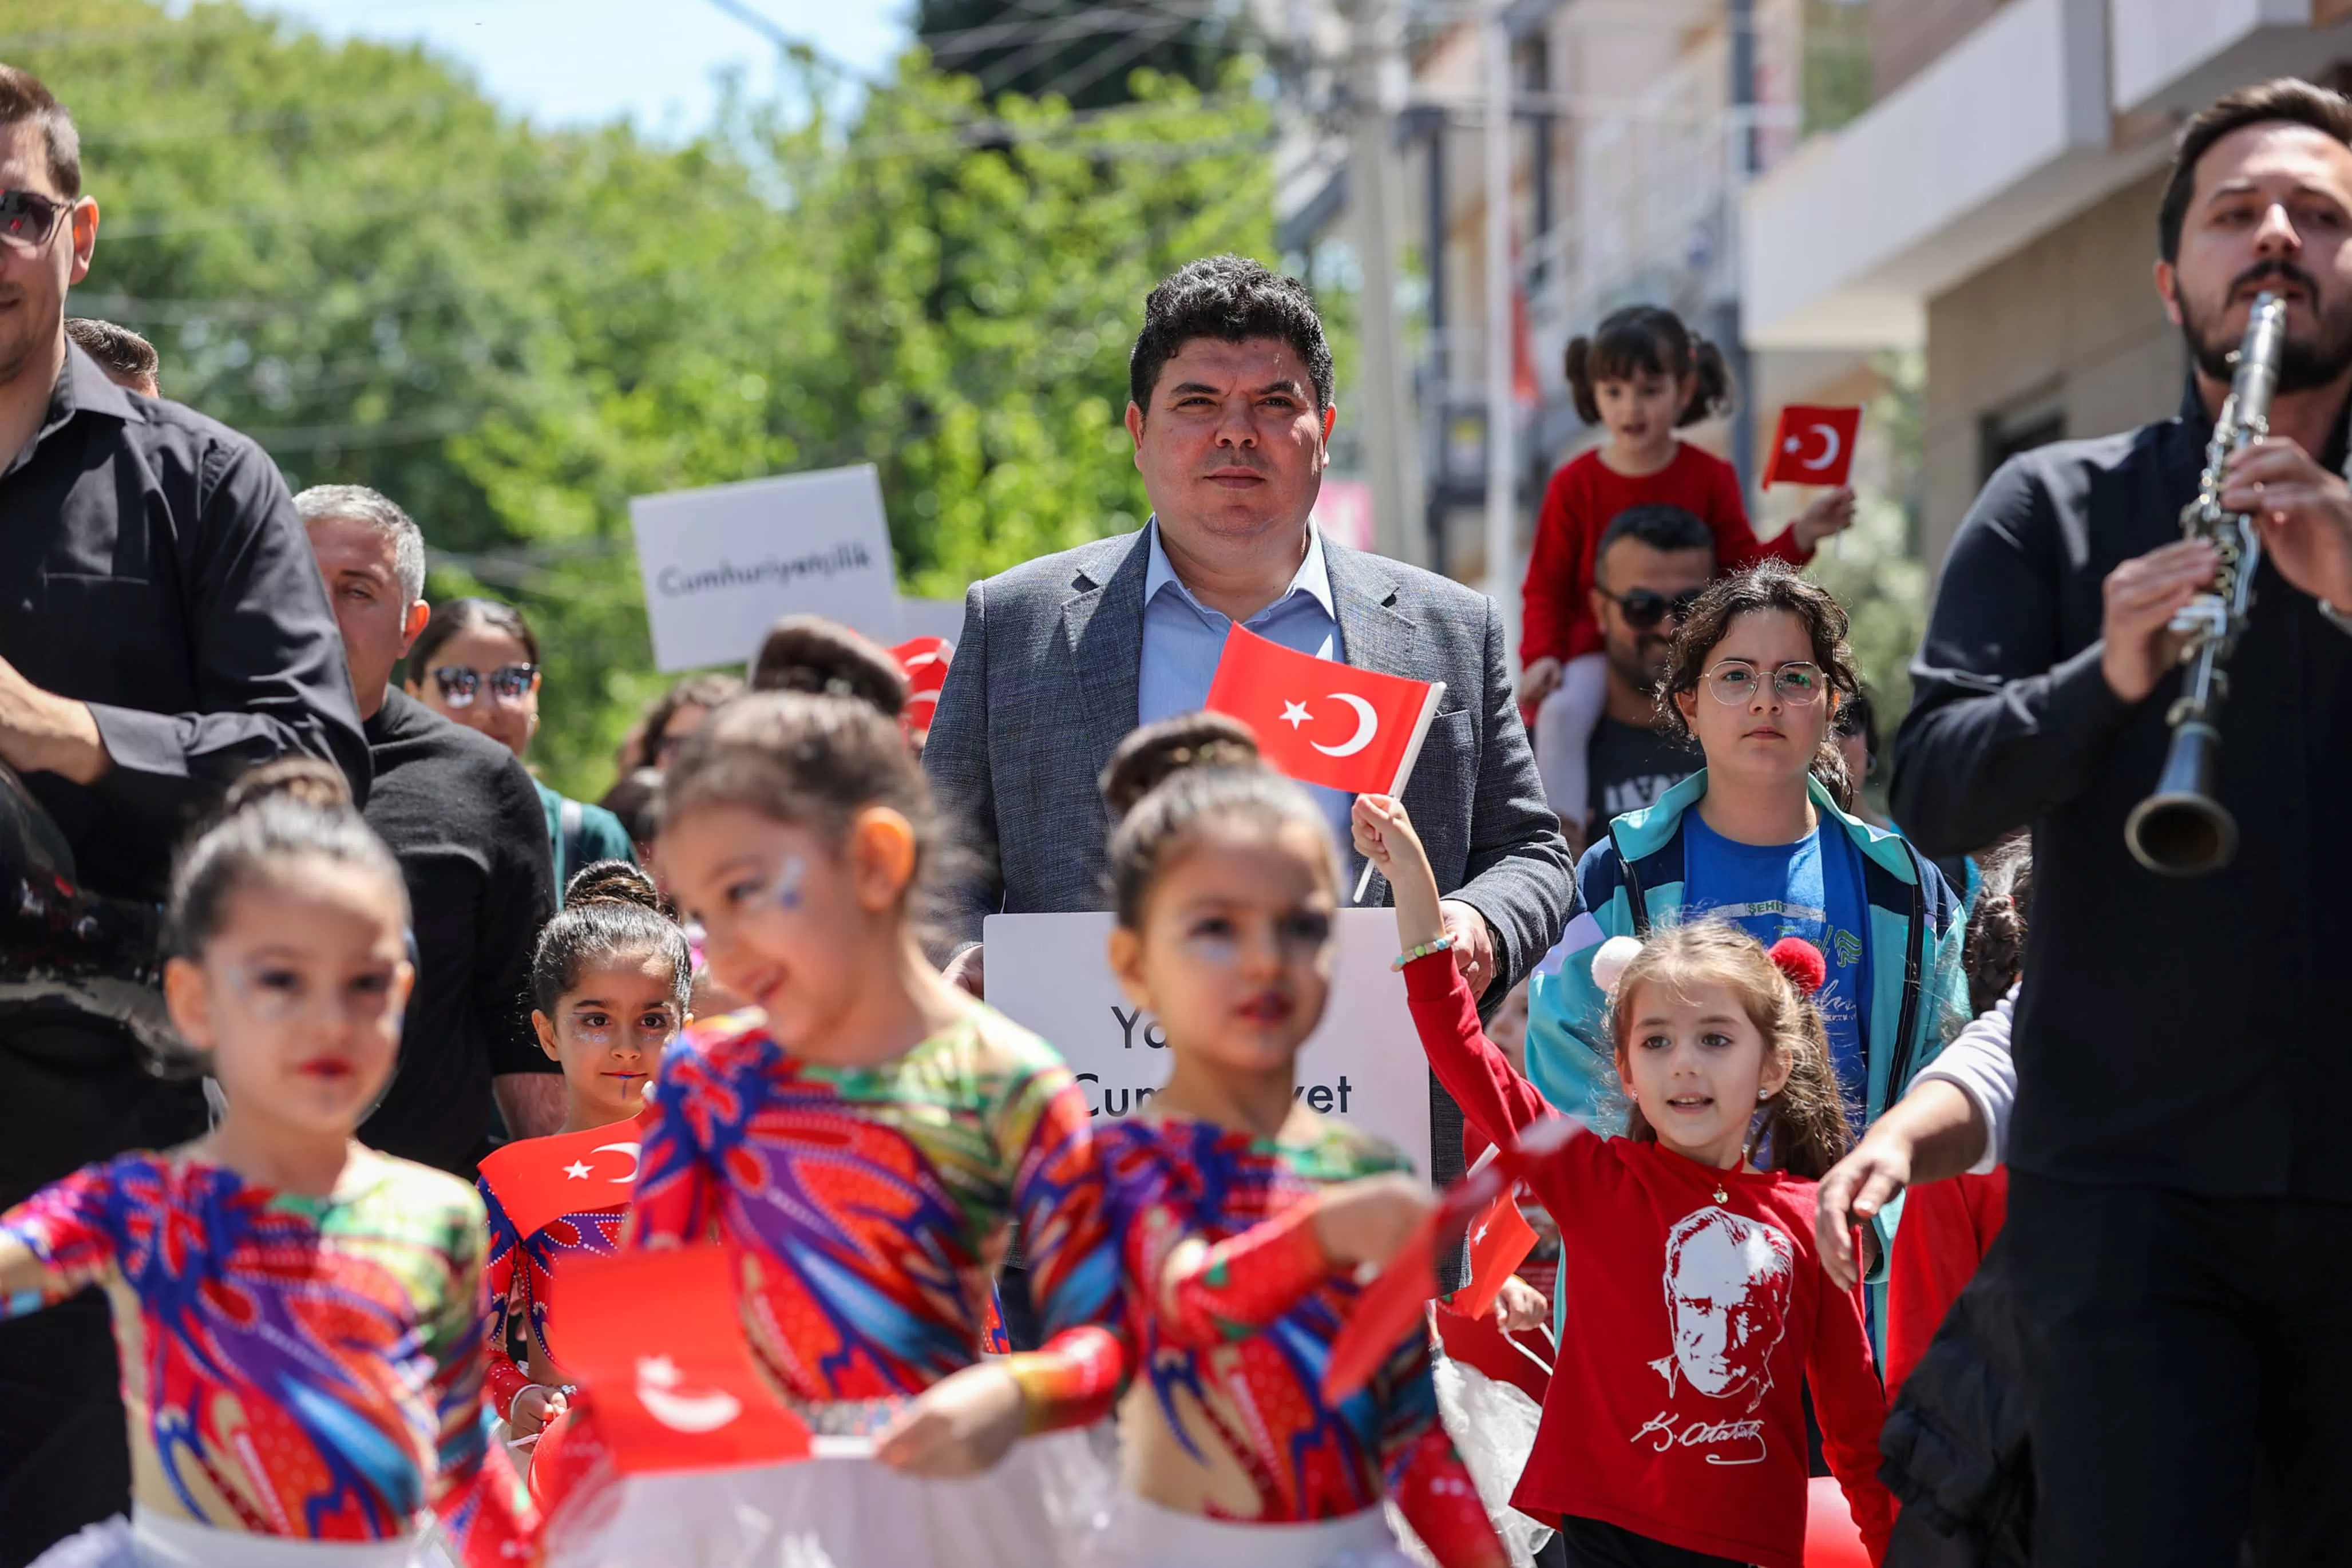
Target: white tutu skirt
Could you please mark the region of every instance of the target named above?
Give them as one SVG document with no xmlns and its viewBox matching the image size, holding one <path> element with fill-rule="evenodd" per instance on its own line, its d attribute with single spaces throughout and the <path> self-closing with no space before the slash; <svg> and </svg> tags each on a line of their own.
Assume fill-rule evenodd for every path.
<svg viewBox="0 0 2352 1568">
<path fill-rule="evenodd" d="M 1113 1504 L 1107 1526 L 1079 1547 L 1076 1560 L 1084 1568 L 1410 1568 L 1411 1562 L 1379 1508 L 1369 1508 L 1343 1518 L 1309 1523 L 1260 1524 L 1211 1519 L 1171 1510 L 1124 1491 Z"/>
<path fill-rule="evenodd" d="M 1534 1445 L 1541 1407 L 1519 1387 L 1492 1379 L 1476 1369 L 1441 1352 L 1434 1355 L 1433 1372 L 1443 1423 L 1461 1456 L 1496 1531 L 1516 1568 L 1532 1568 L 1535 1557 L 1554 1533 L 1552 1529 L 1510 1507 L 1510 1501 Z M 1390 1504 L 1391 1521 L 1408 1542 L 1413 1561 L 1425 1566 L 1435 1563 Z"/>
<path fill-rule="evenodd" d="M 816 1456 L 799 1462 L 726 1470 L 593 1478 L 582 1484 L 547 1527 L 546 1568 L 1060 1568 L 1072 1561 L 1072 1543 L 1097 1534 L 1111 1485 L 1110 1469 L 1087 1432 L 1062 1432 L 1023 1439 L 993 1470 L 964 1479 L 934 1479 L 908 1477 L 872 1459 L 867 1442 L 819 1438 Z"/>
<path fill-rule="evenodd" d="M 85 1529 L 48 1548 L 32 1568 L 446 1568 L 451 1560 L 429 1534 L 381 1542 L 317 1542 L 223 1530 L 135 1510 L 131 1518 L 116 1517 Z"/>
</svg>

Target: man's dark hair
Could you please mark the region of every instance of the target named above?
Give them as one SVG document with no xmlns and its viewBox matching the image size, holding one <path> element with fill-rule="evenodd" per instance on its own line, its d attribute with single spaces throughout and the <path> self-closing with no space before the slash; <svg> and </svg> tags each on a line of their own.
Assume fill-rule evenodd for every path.
<svg viewBox="0 0 2352 1568">
<path fill-rule="evenodd" d="M 1150 397 L 1167 362 L 1191 341 L 1205 337 L 1233 343 L 1258 338 L 1278 339 L 1295 348 L 1307 367 L 1318 411 L 1331 405 L 1335 388 L 1333 361 L 1312 296 L 1303 282 L 1274 272 L 1248 258 L 1226 254 L 1192 261 L 1158 285 L 1147 299 L 1144 322 L 1130 358 L 1130 395 L 1137 407 L 1149 413 Z"/>
<path fill-rule="evenodd" d="M 119 379 L 141 380 L 156 377 L 160 363 L 158 353 L 150 342 L 131 330 L 98 319 L 68 317 L 65 321 L 66 335 L 111 375 Z"/>
<path fill-rule="evenodd" d="M 37 78 L 19 68 L 0 63 L 0 126 L 32 121 L 41 127 L 46 141 L 50 181 L 60 195 L 70 202 L 82 195 L 79 134 L 70 115 Z"/>
<path fill-rule="evenodd" d="M 2176 262 L 2188 209 L 2193 195 L 2198 163 L 2218 141 L 2247 126 L 2271 122 L 2303 124 L 2319 131 L 2337 142 L 2352 148 L 2352 102 L 2341 94 L 2298 79 L 2281 78 L 2229 92 L 2191 117 L 2179 132 L 2170 174 L 2158 207 L 2159 253 L 2166 262 Z"/>
<path fill-rule="evenodd" d="M 1624 509 L 1607 524 L 1597 544 L 1593 558 L 1596 564 L 1606 560 L 1610 549 L 1621 540 L 1631 538 L 1659 552 L 1706 551 L 1713 555 L 1716 539 L 1704 521 L 1685 508 L 1664 503 L 1647 503 Z"/>
</svg>

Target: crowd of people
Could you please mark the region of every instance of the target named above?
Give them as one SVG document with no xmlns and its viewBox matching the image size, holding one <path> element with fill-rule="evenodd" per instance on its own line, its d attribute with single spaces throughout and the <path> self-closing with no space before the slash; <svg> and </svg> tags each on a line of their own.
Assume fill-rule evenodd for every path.
<svg viewBox="0 0 2352 1568">
<path fill-rule="evenodd" d="M 1759 542 L 1731 468 L 1675 434 L 1736 396 L 1719 353 L 1664 309 L 1620 310 L 1569 347 L 1567 376 L 1599 444 L 1555 475 L 1538 522 L 1519 648 L 1477 592 L 1326 538 L 1309 521 L 1337 417 L 1333 358 L 1306 287 L 1234 256 L 1184 266 L 1144 302 L 1126 416 L 1151 521 L 974 584 L 935 709 L 919 652 L 806 615 L 781 620 L 744 672 L 682 680 L 632 728 L 601 804 L 564 797 L 528 768 L 545 669 L 523 612 L 487 597 L 428 603 L 425 533 L 393 496 L 340 482 L 291 493 L 257 446 L 160 394 L 155 351 L 122 328 L 64 316 L 99 237 L 72 120 L 35 78 L 0 68 L 0 1047 L 24 1114 L 0 1161 L 0 1568 L 1022 1564 L 1664 1568 L 1818 1563 L 2275 1565 L 2352 1562 L 2339 1327 L 2352 1219 L 2332 1116 L 2352 1086 L 2329 1029 L 2352 819 L 2326 804 L 2352 742 L 2352 101 L 2294 79 L 2234 91 L 2187 121 L 2158 214 L 2158 293 L 2189 350 L 2178 416 L 2015 458 L 1993 476 L 1951 549 L 1890 752 L 1857 675 L 1844 610 L 1802 567 L 1854 510 L 1837 489 Z M 2179 528 L 2257 292 L 2288 301 L 2276 401 L 2219 487 L 2263 542 L 2258 607 L 2233 644 L 2216 790 L 2239 824 L 2234 862 L 2210 877 L 2162 879 L 2126 855 L 2123 826 L 2165 753 L 2182 613 L 2221 563 Z M 1398 793 L 1353 795 L 1282 776 L 1246 724 L 1203 708 L 1235 627 L 1308 656 L 1444 686 Z M 987 1005 L 987 915 L 1109 910 L 1107 969 L 1166 1041 L 1167 1081 L 1132 1117 L 1097 1117 L 1054 1046 Z M 1300 1097 L 1298 1055 L 1328 1010 L 1341 911 L 1391 907 L 1406 1005 L 1427 1061 L 1432 1144 L 1399 1150 Z M 667 1254 L 717 1259 L 718 1339 L 754 1383 L 687 1398 L 667 1352 L 616 1378 L 588 1348 L 614 1313 L 651 1339 L 679 1300 L 602 1296 L 625 1263 Z M 801 1435 L 789 1454 L 695 1448 L 751 1400 Z M 1514 1214 L 1532 1245 L 1487 1250 Z"/>
</svg>

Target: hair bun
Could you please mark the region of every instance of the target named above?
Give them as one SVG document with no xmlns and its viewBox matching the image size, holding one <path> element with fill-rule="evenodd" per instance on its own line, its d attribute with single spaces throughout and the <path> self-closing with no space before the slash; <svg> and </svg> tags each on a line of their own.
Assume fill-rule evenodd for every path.
<svg viewBox="0 0 2352 1568">
<path fill-rule="evenodd" d="M 349 782 L 341 770 L 329 763 L 305 755 L 289 755 L 258 765 L 239 777 L 228 787 L 221 811 L 224 817 L 252 809 L 266 802 L 280 799 L 314 809 L 330 812 L 352 809 L 353 799 Z"/>
<path fill-rule="evenodd" d="M 838 622 L 813 615 L 791 615 L 779 619 L 769 632 L 751 665 L 749 684 L 753 690 L 790 690 L 849 697 L 867 703 L 896 720 L 908 704 L 908 682 L 896 657 L 888 649 Z"/>
<path fill-rule="evenodd" d="M 1121 741 L 1098 782 L 1101 794 L 1113 821 L 1125 816 L 1145 795 L 1170 776 L 1192 767 L 1254 767 L 1262 765 L 1255 736 L 1247 725 L 1228 715 L 1205 710 L 1181 715 L 1140 727 Z"/>
<path fill-rule="evenodd" d="M 657 887 L 646 872 L 627 860 L 608 859 L 591 863 L 573 875 L 563 889 L 563 903 L 569 909 L 596 904 L 633 906 L 665 913 Z"/>
<path fill-rule="evenodd" d="M 1790 936 L 1780 939 L 1769 948 L 1768 957 L 1797 988 L 1801 994 L 1810 997 L 1818 993 L 1827 977 L 1827 963 L 1822 950 L 1801 938 Z"/>
</svg>

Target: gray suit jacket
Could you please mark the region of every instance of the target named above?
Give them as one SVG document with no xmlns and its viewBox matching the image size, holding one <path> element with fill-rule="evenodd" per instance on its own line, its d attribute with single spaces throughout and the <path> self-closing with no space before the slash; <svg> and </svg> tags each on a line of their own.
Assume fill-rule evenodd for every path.
<svg viewBox="0 0 2352 1568">
<path fill-rule="evenodd" d="M 979 940 L 986 913 L 1105 910 L 1108 820 L 1097 781 L 1118 742 L 1137 726 L 1147 548 L 1139 531 L 1030 562 L 969 589 L 962 631 L 923 755 L 936 794 L 973 858 L 948 896 L 949 934 L 956 946 Z M 1323 541 L 1346 663 L 1447 686 L 1403 797 L 1445 893 L 1479 910 L 1494 931 L 1503 981 L 1486 994 L 1496 1002 L 1556 943 L 1576 904 L 1572 862 L 1544 795 L 1507 678 L 1502 619 L 1486 596 L 1442 576 Z M 1432 1161 L 1439 1180 L 1459 1173 L 1459 1112 L 1435 1090 L 1441 1108 Z M 1387 884 L 1376 876 L 1370 902 L 1388 902 Z"/>
</svg>

